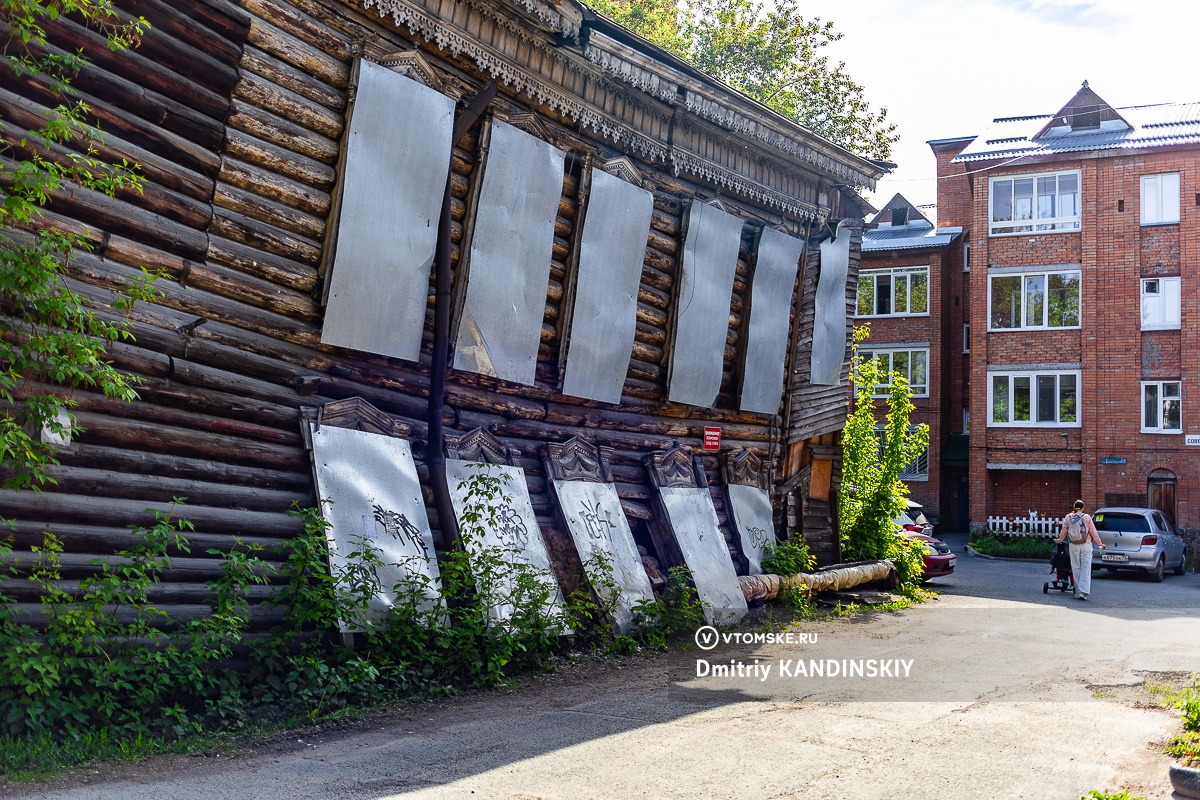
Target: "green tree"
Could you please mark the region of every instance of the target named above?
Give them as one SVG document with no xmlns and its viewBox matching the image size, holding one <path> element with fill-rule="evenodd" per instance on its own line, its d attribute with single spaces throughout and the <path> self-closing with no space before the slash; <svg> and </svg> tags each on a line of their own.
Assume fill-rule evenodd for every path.
<svg viewBox="0 0 1200 800">
<path fill-rule="evenodd" d="M 919 582 L 922 568 L 922 547 L 903 539 L 893 519 L 904 509 L 908 489 L 898 477 L 903 469 L 915 460 L 928 445 L 929 430 L 927 425 L 911 426 L 911 390 L 904 376 L 896 372 L 885 374 L 878 360 L 858 356 L 858 345 L 869 335 L 869 325 L 855 327 L 851 373 L 851 383 L 854 390 L 854 409 L 848 416 L 842 435 L 842 487 L 838 506 L 843 560 L 891 559 L 895 564 L 903 582 L 910 585 Z M 886 420 L 881 436 L 876 427 L 876 392 L 884 387 L 888 391 Z"/>
<path fill-rule="evenodd" d="M 83 54 L 59 51 L 47 43 L 46 27 L 65 17 L 103 33 L 113 51 L 135 46 L 148 25 L 144 20 L 121 17 L 109 0 L 5 0 L 0 6 L 0 29 L 8 36 L 3 42 L 4 66 L 21 81 L 50 91 L 59 103 L 42 111 L 40 123 L 28 131 L 8 123 L 0 123 L 0 399 L 0 460 L 6 488 L 20 489 L 52 481 L 46 469 L 56 463 L 53 446 L 42 441 L 43 429 L 61 436 L 73 427 L 71 388 L 86 388 L 120 400 L 134 400 L 136 379 L 115 369 L 104 357 L 109 343 L 131 337 L 124 318 L 136 300 L 153 298 L 152 276 L 143 271 L 141 279 L 114 293 L 104 314 L 87 306 L 83 297 L 68 286 L 68 261 L 76 251 L 89 249 L 88 232 L 51 223 L 44 210 L 57 193 L 76 186 L 114 197 L 118 192 L 142 188 L 136 163 L 107 164 L 97 153 L 104 136 L 93 123 L 89 107 L 72 92 L 71 79 L 88 64 Z"/>
<path fill-rule="evenodd" d="M 846 73 L 844 63 L 832 64 L 823 49 L 842 38 L 832 22 L 803 18 L 795 0 L 782 0 L 769 8 L 754 0 L 650 0 L 588 0 L 593 8 L 783 115 L 864 158 L 890 159 L 891 145 L 899 139 L 895 124 L 887 121 L 887 108 L 872 111 L 864 96 L 864 88 Z"/>
</svg>

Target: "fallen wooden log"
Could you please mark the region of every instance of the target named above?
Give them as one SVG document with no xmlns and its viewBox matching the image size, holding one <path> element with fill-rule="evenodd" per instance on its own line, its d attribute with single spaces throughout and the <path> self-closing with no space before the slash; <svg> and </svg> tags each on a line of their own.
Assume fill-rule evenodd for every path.
<svg viewBox="0 0 1200 800">
<path fill-rule="evenodd" d="M 895 575 L 895 566 L 889 560 L 879 560 L 833 565 L 814 573 L 802 573 L 792 576 L 782 576 L 770 574 L 747 576 L 739 576 L 739 582 L 745 599 L 749 602 L 776 599 L 788 587 L 795 588 L 807 595 L 811 595 L 826 591 L 838 591 L 877 581 L 887 581 Z"/>
</svg>

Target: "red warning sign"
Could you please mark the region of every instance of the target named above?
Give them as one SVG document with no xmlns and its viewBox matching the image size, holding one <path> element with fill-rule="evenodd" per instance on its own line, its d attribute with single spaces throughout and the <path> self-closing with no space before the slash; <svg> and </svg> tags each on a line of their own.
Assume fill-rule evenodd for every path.
<svg viewBox="0 0 1200 800">
<path fill-rule="evenodd" d="M 709 427 L 705 426 L 703 430 L 703 451 L 719 451 L 721 442 L 721 429 L 718 427 Z"/>
</svg>

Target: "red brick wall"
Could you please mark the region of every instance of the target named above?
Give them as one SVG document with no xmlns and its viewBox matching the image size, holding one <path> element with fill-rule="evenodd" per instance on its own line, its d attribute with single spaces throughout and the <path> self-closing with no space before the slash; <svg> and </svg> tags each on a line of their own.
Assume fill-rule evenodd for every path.
<svg viewBox="0 0 1200 800">
<path fill-rule="evenodd" d="M 993 509 L 988 516 L 1028 517 L 1030 510 L 1037 511 L 1040 517 L 1061 517 L 1071 510 L 1075 501 L 1080 498 L 1080 472 L 993 470 L 987 473 L 988 482 L 992 485 Z"/>
<path fill-rule="evenodd" d="M 1195 315 L 1200 306 L 1200 178 L 1200 147 L 1164 148 L 1149 154 L 1099 152 L 1082 157 L 1051 159 L 1014 167 L 995 163 L 950 164 L 961 145 L 935 147 L 939 177 L 940 224 L 963 224 L 973 249 L 966 293 L 974 300 L 966 311 L 973 330 L 967 392 L 972 421 L 970 487 L 972 521 L 981 523 L 988 515 L 1026 513 L 1032 506 L 1016 499 L 1022 491 L 1060 491 L 1052 498 L 1066 507 L 1077 493 L 1093 508 L 1102 503 L 1105 492 L 1143 493 L 1152 469 L 1170 469 L 1176 474 L 1180 525 L 1200 526 L 1200 448 L 1185 448 L 1183 435 L 1141 434 L 1141 380 L 1179 378 L 1183 383 L 1183 434 L 1200 434 L 1200 326 Z M 1066 263 L 1082 264 L 1082 330 L 987 333 L 987 266 L 1039 266 Z M 987 366 L 1081 362 L 1081 428 L 986 428 Z M 1080 168 L 1082 224 L 1078 233 L 988 237 L 988 176 L 1057 171 Z M 1147 275 L 1182 275 L 1182 331 L 1140 331 L 1140 277 Z M 1140 226 L 1140 178 L 1144 175 L 1179 171 L 1181 220 L 1178 225 Z M 1013 473 L 1032 477 L 1007 477 L 1006 471 L 987 471 L 986 463 L 1017 462 L 1022 458 L 1038 463 L 1082 462 L 1082 473 Z M 1100 457 L 1126 456 L 1127 465 L 1099 465 Z M 953 321 L 954 283 L 948 280 L 948 310 Z"/>
<path fill-rule="evenodd" d="M 855 324 L 870 323 L 870 336 L 862 346 L 866 348 L 929 342 L 928 376 L 928 397 L 913 397 L 915 409 L 911 416 L 912 425 L 925 423 L 930 426 L 929 468 L 928 481 L 908 481 L 911 498 L 923 504 L 932 514 L 940 514 L 940 474 L 938 459 L 944 439 L 940 409 L 943 381 L 941 322 L 943 315 L 943 293 L 941 287 L 941 253 L 926 250 L 919 252 L 892 251 L 862 254 L 860 273 L 873 269 L 918 266 L 930 266 L 929 303 L 929 316 L 861 318 Z M 877 410 L 877 420 L 881 424 L 885 421 L 886 409 L 881 400 Z"/>
</svg>

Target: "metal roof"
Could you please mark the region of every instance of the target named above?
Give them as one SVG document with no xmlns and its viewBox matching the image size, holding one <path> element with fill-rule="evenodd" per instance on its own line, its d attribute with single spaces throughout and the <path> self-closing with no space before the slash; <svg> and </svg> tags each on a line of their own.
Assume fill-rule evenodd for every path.
<svg viewBox="0 0 1200 800">
<path fill-rule="evenodd" d="M 965 162 L 1003 158 L 1038 157 L 1066 153 L 1110 149 L 1143 149 L 1188 144 L 1200 144 L 1200 102 L 1184 103 L 1137 106 L 1117 109 L 1129 123 L 1129 128 L 1117 122 L 1105 122 L 1100 129 L 1073 131 L 1067 126 L 1052 128 L 1041 139 L 1032 139 L 1054 116 L 1048 115 L 997 119 L 952 161 Z"/>
<path fill-rule="evenodd" d="M 893 226 L 889 224 L 881 224 L 877 227 L 864 231 L 861 252 L 875 252 L 893 250 L 940 247 L 951 243 L 955 237 L 961 233 L 961 228 L 936 228 L 925 220 L 914 220 L 902 226 Z"/>
</svg>

